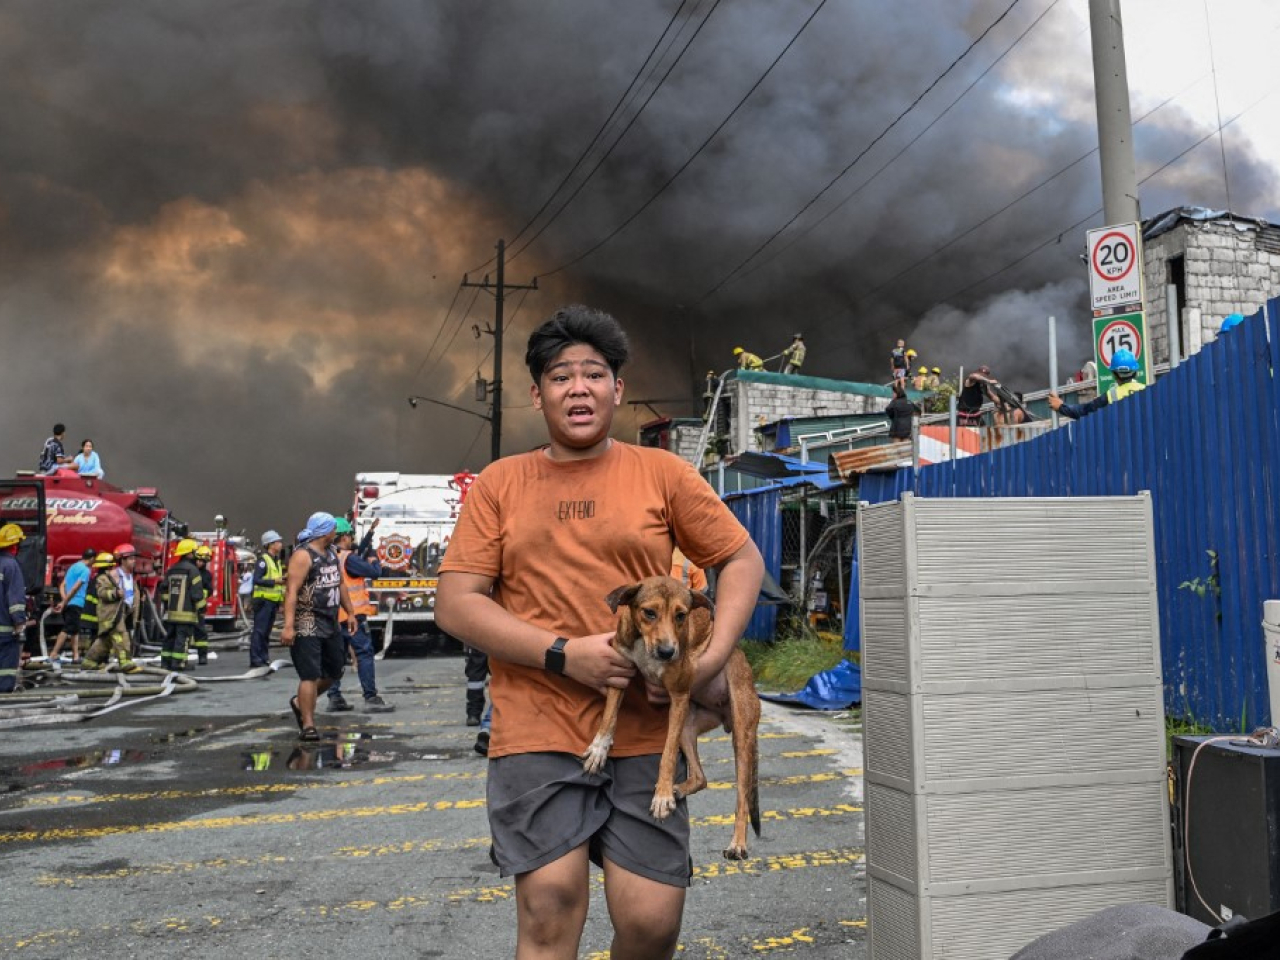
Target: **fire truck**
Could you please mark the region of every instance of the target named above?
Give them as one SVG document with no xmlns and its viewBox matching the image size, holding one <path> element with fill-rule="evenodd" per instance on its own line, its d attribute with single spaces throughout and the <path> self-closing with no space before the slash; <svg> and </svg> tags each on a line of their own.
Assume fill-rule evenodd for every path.
<svg viewBox="0 0 1280 960">
<path fill-rule="evenodd" d="M 369 619 L 370 631 L 383 656 L 395 638 L 409 637 L 438 648 L 457 648 L 457 642 L 441 632 L 434 621 L 438 569 L 474 475 L 467 473 L 444 475 L 379 472 L 356 474 L 353 523 L 358 544 L 372 530 L 372 546 L 388 575 L 369 582 L 370 598 L 377 610 Z"/>
<path fill-rule="evenodd" d="M 205 617 L 209 630 L 215 633 L 223 633 L 235 630 L 240 612 L 239 588 L 241 565 L 236 539 L 228 536 L 225 528 L 210 532 L 190 532 L 186 535 L 201 545 L 209 547 L 213 551 L 207 567 L 212 576 L 212 587 L 205 608 Z M 178 541 L 174 540 L 167 545 L 165 569 L 177 561 L 172 552 Z"/>
<path fill-rule="evenodd" d="M 20 546 L 18 557 L 33 605 L 32 626 L 28 629 L 27 643 L 38 645 L 45 615 L 59 599 L 59 586 L 69 566 L 80 560 L 85 549 L 108 553 L 123 543 L 131 543 L 137 551 L 135 576 L 145 595 L 152 595 L 163 572 L 167 541 L 174 539 L 179 526 L 152 488 L 123 489 L 100 479 L 81 476 L 67 469 L 48 476 L 19 472 L 13 480 L 0 480 L 0 525 L 13 521 L 27 534 Z M 159 627 L 144 608 L 143 630 Z"/>
</svg>

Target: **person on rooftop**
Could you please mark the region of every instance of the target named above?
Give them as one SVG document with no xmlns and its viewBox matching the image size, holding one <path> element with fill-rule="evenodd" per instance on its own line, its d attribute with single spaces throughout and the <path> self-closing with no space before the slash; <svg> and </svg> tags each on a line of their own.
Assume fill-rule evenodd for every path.
<svg viewBox="0 0 1280 960">
<path fill-rule="evenodd" d="M 765 368 L 762 359 L 757 355 L 745 350 L 742 346 L 734 347 L 733 353 L 737 363 L 738 369 L 750 371 L 761 371 Z"/>
<path fill-rule="evenodd" d="M 793 337 L 791 345 L 784 349 L 782 353 L 785 363 L 782 373 L 789 375 L 798 375 L 805 359 L 806 349 L 802 333 L 796 332 Z"/>
</svg>

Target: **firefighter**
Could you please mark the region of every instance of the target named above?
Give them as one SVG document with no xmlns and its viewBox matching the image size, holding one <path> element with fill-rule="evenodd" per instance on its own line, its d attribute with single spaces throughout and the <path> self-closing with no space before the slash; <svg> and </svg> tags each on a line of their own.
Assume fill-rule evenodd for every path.
<svg viewBox="0 0 1280 960">
<path fill-rule="evenodd" d="M 798 375 L 805 359 L 806 351 L 802 333 L 798 332 L 794 334 L 792 344 L 782 351 L 782 355 L 785 361 L 785 365 L 782 372 L 788 375 Z"/>
<path fill-rule="evenodd" d="M 375 659 L 372 640 L 367 630 L 367 619 L 377 610 L 369 597 L 366 580 L 383 576 L 382 566 L 361 555 L 370 549 L 371 538 L 361 545 L 361 550 L 353 550 L 354 532 L 352 525 L 345 517 L 335 520 L 335 546 L 343 580 L 355 614 L 354 619 L 340 606 L 338 613 L 340 631 L 348 653 L 354 652 L 357 674 L 363 694 L 365 713 L 382 713 L 394 711 L 395 707 L 378 695 L 375 676 Z M 341 712 L 353 709 L 341 694 L 340 678 L 335 679 L 327 691 L 331 711 Z"/>
<path fill-rule="evenodd" d="M 764 368 L 764 364 L 760 357 L 746 350 L 742 346 L 734 347 L 733 353 L 739 369 L 750 371 L 762 371 Z"/>
<path fill-rule="evenodd" d="M 165 614 L 166 634 L 161 653 L 161 666 L 171 671 L 184 671 L 187 667 L 187 647 L 195 632 L 199 619 L 199 612 L 204 609 L 205 601 L 203 581 L 193 556 L 198 546 L 195 540 L 185 537 L 174 548 L 175 563 L 165 572 Z"/>
<path fill-rule="evenodd" d="M 114 654 L 123 673 L 136 673 L 142 668 L 131 660 L 128 620 L 131 615 L 119 569 L 115 569 L 117 558 L 111 553 L 104 552 L 98 554 L 93 563 L 94 576 L 86 595 L 86 612 L 94 625 L 94 640 L 84 658 L 82 666 L 87 670 L 101 670 L 106 668 Z M 135 552 L 131 545 L 121 545 L 129 547 L 124 557 L 132 568 Z M 136 590 L 133 598 L 136 604 Z"/>
<path fill-rule="evenodd" d="M 279 607 L 283 600 L 285 577 L 279 558 L 284 546 L 281 535 L 276 530 L 266 530 L 262 537 L 262 551 L 253 573 L 253 628 L 250 644 L 250 668 L 269 665 L 269 638 Z"/>
<path fill-rule="evenodd" d="M 26 586 L 16 555 L 19 545 L 26 535 L 17 524 L 9 523 L 0 527 L 0 693 L 12 692 L 16 687 L 26 621 Z"/>
<path fill-rule="evenodd" d="M 198 617 L 192 644 L 198 655 L 198 665 L 206 665 L 208 661 L 209 635 L 205 617 L 208 599 L 213 593 L 213 575 L 209 568 L 209 562 L 213 555 L 212 548 L 205 544 L 200 544 L 194 552 L 195 564 L 200 574 L 203 590 L 203 597 L 198 606 Z"/>
<path fill-rule="evenodd" d="M 1140 369 L 1136 356 L 1130 351 L 1124 348 L 1114 351 L 1109 368 L 1116 382 L 1103 394 L 1084 404 L 1066 404 L 1055 392 L 1049 395 L 1048 401 L 1051 408 L 1067 418 L 1077 420 L 1143 389 L 1146 386 L 1135 379 Z"/>
</svg>

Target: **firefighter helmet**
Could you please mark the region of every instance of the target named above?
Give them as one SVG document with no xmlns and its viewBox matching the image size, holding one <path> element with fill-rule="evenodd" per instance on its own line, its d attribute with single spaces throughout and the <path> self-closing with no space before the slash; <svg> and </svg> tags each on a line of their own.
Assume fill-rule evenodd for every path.
<svg viewBox="0 0 1280 960">
<path fill-rule="evenodd" d="M 182 557 L 192 553 L 196 550 L 198 545 L 195 540 L 188 538 L 184 538 L 178 542 L 173 551 L 173 557 Z"/>
<path fill-rule="evenodd" d="M 9 523 L 0 527 L 0 549 L 11 547 L 25 538 L 25 535 L 20 526 L 15 523 Z"/>
<path fill-rule="evenodd" d="M 104 552 L 100 552 L 96 557 L 93 563 L 94 568 L 108 568 L 115 565 L 115 558 L 112 553 Z"/>
<path fill-rule="evenodd" d="M 935 367 L 931 368 L 931 373 L 935 375 L 941 375 L 941 368 L 935 366 Z"/>
<path fill-rule="evenodd" d="M 736 356 L 740 355 L 746 351 L 740 346 L 738 346 L 733 349 L 733 355 Z"/>
<path fill-rule="evenodd" d="M 354 530 L 349 520 L 344 517 L 340 517 L 335 520 L 335 535 L 353 534 Z"/>
<path fill-rule="evenodd" d="M 213 554 L 212 548 L 205 544 L 200 544 L 194 552 L 197 559 L 208 560 L 212 558 Z"/>
<path fill-rule="evenodd" d="M 1113 353 L 1109 366 L 1110 371 L 1117 376 L 1132 376 L 1138 372 L 1139 366 L 1137 358 L 1130 350 L 1122 348 Z"/>
<path fill-rule="evenodd" d="M 929 371 L 927 367 L 921 366 L 918 371 L 918 374 L 922 375 L 926 375 Z"/>
<path fill-rule="evenodd" d="M 913 349 L 906 349 L 905 356 L 909 357 L 913 357 L 917 356 L 917 352 Z"/>
<path fill-rule="evenodd" d="M 114 548 L 114 554 L 117 559 L 123 560 L 129 557 L 133 557 L 137 555 L 137 549 L 130 543 L 122 543 Z"/>
</svg>

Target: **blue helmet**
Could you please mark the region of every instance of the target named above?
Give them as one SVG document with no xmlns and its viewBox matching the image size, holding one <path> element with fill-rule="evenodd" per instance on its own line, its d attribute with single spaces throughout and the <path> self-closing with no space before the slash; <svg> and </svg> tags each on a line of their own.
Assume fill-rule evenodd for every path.
<svg viewBox="0 0 1280 960">
<path fill-rule="evenodd" d="M 1110 371 L 1116 375 L 1127 375 L 1131 376 L 1137 373 L 1139 369 L 1139 364 L 1137 358 L 1130 350 L 1122 348 L 1113 353 L 1109 367 Z"/>
<path fill-rule="evenodd" d="M 1225 332 L 1243 323 L 1244 319 L 1243 315 L 1239 313 L 1234 313 L 1229 315 L 1225 318 L 1220 326 L 1220 332 Z"/>
</svg>

